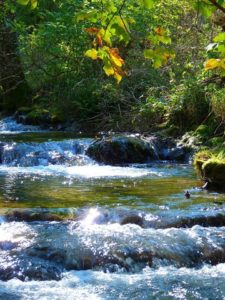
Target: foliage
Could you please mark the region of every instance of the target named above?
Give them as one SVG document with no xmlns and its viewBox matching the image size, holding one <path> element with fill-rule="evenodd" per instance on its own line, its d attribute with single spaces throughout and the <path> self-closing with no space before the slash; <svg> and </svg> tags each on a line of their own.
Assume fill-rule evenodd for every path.
<svg viewBox="0 0 225 300">
<path fill-rule="evenodd" d="M 146 131 L 156 128 L 159 124 L 176 128 L 178 134 L 188 130 L 196 130 L 201 123 L 205 121 L 210 113 L 215 119 L 214 130 L 224 119 L 220 106 L 224 107 L 223 98 L 223 89 L 216 84 L 212 88 L 201 83 L 214 72 L 222 75 L 223 64 L 224 34 L 220 30 L 217 15 L 218 11 L 212 1 L 164 0 L 123 0 L 62 1 L 40 0 L 20 0 L 16 2 L 7 0 L 0 15 L 12 32 L 16 32 L 18 38 L 17 51 L 23 67 L 25 78 L 31 89 L 30 104 L 35 112 L 37 107 L 48 111 L 64 122 L 74 120 L 90 128 L 124 130 L 133 131 L 137 130 Z M 223 8 L 224 1 L 216 1 Z M 120 85 L 116 85 L 111 77 L 115 78 Z M 206 72 L 203 68 L 205 59 L 209 59 L 205 64 Z M 8 99 L 4 105 L 10 104 Z M 203 50 L 208 44 L 207 51 Z M 21 102 L 20 105 L 28 105 Z"/>
<path fill-rule="evenodd" d="M 212 110 L 215 116 L 220 122 L 225 123 L 225 88 L 221 88 L 223 89 L 215 90 L 213 93 L 211 99 Z"/>
<path fill-rule="evenodd" d="M 180 85 L 174 88 L 176 89 L 172 94 L 170 98 L 169 119 L 170 123 L 179 125 L 180 129 L 184 128 L 190 130 L 196 128 L 196 125 L 200 124 L 206 118 L 209 113 L 209 101 L 206 94 L 205 88 L 195 80 L 193 79 Z"/>
</svg>

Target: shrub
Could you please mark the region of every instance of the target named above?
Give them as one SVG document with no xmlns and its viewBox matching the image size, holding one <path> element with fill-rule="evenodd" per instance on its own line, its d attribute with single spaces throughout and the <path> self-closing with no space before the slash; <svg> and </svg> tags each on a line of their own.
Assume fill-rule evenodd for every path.
<svg viewBox="0 0 225 300">
<path fill-rule="evenodd" d="M 219 90 L 215 90 L 211 98 L 211 100 L 212 110 L 215 116 L 219 122 L 224 123 L 225 123 L 225 88 Z"/>
<path fill-rule="evenodd" d="M 195 82 L 191 82 L 189 83 L 185 83 L 180 85 L 176 87 L 176 89 L 170 98 L 169 119 L 170 123 L 174 124 L 179 126 L 181 130 L 188 130 L 195 129 L 196 125 L 201 124 L 208 114 L 209 112 L 209 102 L 207 99 L 204 87 Z"/>
</svg>

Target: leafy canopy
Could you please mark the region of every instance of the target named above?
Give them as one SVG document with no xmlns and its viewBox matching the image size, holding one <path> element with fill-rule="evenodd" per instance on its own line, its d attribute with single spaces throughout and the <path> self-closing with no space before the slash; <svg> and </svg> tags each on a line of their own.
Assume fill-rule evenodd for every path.
<svg viewBox="0 0 225 300">
<path fill-rule="evenodd" d="M 103 70 L 107 76 L 113 76 L 119 83 L 126 73 L 125 67 L 125 60 L 122 56 L 123 50 L 131 44 L 136 35 L 145 40 L 146 45 L 143 52 L 145 58 L 151 60 L 154 67 L 158 68 L 166 64 L 176 56 L 171 46 L 172 41 L 170 35 L 169 29 L 158 24 L 157 11 L 159 7 L 164 5 L 163 1 L 157 0 L 113 0 L 81 0 L 81 7 L 80 11 L 75 13 L 76 21 L 81 23 L 84 30 L 91 40 L 91 47 L 85 51 L 85 56 L 94 60 L 100 60 L 103 64 Z M 206 71 L 211 70 L 218 70 L 225 77 L 225 32 L 221 32 L 215 36 L 213 42 L 207 48 L 208 59 L 204 65 Z M 190 4 L 206 18 L 211 18 L 218 10 L 225 25 L 225 0 L 190 0 Z M 16 0 L 20 5 L 28 5 L 34 10 L 38 4 L 38 0 Z M 142 24 L 141 33 L 139 31 L 139 18 L 141 18 L 145 27 Z"/>
</svg>

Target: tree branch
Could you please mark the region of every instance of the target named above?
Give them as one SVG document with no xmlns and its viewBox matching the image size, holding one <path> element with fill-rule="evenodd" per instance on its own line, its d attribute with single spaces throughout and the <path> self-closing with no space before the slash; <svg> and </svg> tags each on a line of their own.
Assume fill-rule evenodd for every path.
<svg viewBox="0 0 225 300">
<path fill-rule="evenodd" d="M 209 0 L 209 3 L 210 1 L 212 5 L 216 7 L 221 11 L 224 13 L 225 13 L 225 7 L 221 6 L 216 0 Z"/>
</svg>

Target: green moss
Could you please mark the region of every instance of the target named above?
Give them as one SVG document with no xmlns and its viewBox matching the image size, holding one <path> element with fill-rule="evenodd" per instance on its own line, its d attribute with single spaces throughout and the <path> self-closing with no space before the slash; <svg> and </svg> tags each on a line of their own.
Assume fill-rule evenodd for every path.
<svg viewBox="0 0 225 300">
<path fill-rule="evenodd" d="M 202 171 L 202 167 L 205 161 L 209 160 L 212 156 L 214 154 L 208 150 L 203 150 L 199 151 L 199 152 L 195 154 L 194 161 L 194 165 L 198 173 L 202 175 L 203 169 Z"/>
<path fill-rule="evenodd" d="M 202 178 L 206 178 L 210 181 L 212 185 L 216 187 L 225 188 L 225 152 L 222 148 L 222 150 L 218 149 L 215 149 L 211 151 L 207 150 L 204 150 L 199 152 L 195 155 L 194 164 L 196 169 L 199 174 L 201 174 Z"/>
<path fill-rule="evenodd" d="M 202 167 L 203 171 L 206 178 L 209 178 L 212 183 L 217 186 L 225 188 L 225 160 L 221 160 L 217 158 L 212 158 L 208 160 L 202 165 Z"/>
</svg>

